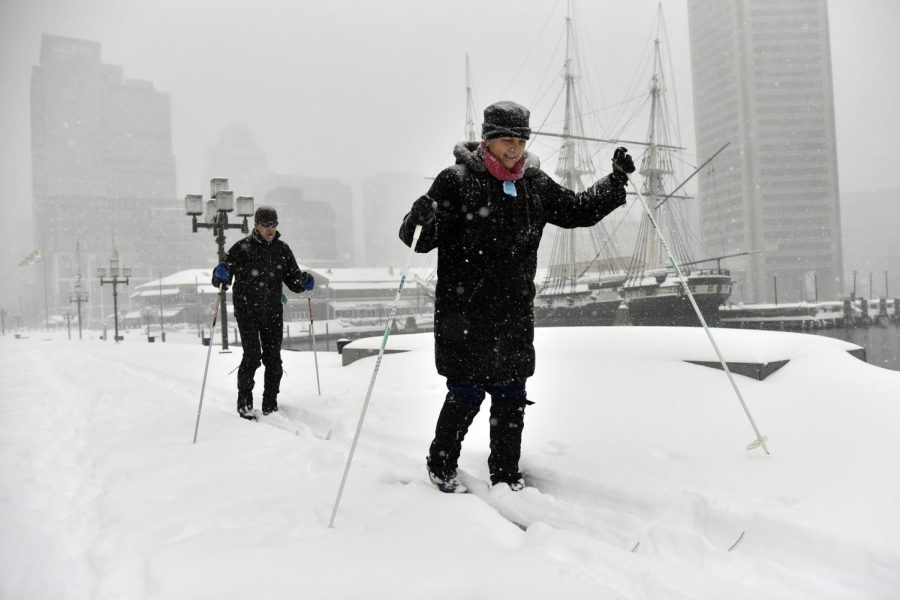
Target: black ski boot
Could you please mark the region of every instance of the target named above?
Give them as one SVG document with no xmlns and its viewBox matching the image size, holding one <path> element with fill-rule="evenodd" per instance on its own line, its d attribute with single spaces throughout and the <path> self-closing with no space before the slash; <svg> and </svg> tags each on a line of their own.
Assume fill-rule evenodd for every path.
<svg viewBox="0 0 900 600">
<path fill-rule="evenodd" d="M 524 422 L 524 404 L 500 401 L 492 401 L 490 420 L 490 453 L 488 462 L 492 485 L 504 483 L 508 485 L 512 491 L 521 491 L 525 486 L 524 479 L 520 473 L 518 466 L 521 450 L 521 441 Z"/>
<path fill-rule="evenodd" d="M 273 395 L 269 395 L 264 393 L 262 403 L 262 414 L 267 415 L 278 411 L 277 396 Z"/>
<path fill-rule="evenodd" d="M 440 491 L 447 493 L 461 493 L 467 491 L 457 477 L 458 460 L 461 450 L 461 444 L 471 424 L 479 410 L 481 404 L 457 400 L 452 395 L 448 394 L 439 416 L 436 427 L 435 437 L 430 447 L 429 454 L 426 461 L 430 480 L 437 486 Z"/>
<path fill-rule="evenodd" d="M 468 491 L 464 484 L 459 480 L 456 469 L 451 472 L 443 471 L 432 466 L 431 457 L 426 457 L 426 463 L 430 481 L 442 492 L 447 493 L 465 493 Z"/>
<path fill-rule="evenodd" d="M 262 361 L 265 366 L 263 395 L 262 398 L 262 414 L 267 415 L 278 411 L 277 397 L 280 391 L 280 383 L 283 374 L 283 370 L 279 353 L 274 353 L 269 349 L 264 352 Z"/>
<path fill-rule="evenodd" d="M 251 391 L 239 391 L 237 403 L 237 411 L 240 417 L 249 420 L 256 420 L 253 411 L 253 399 Z"/>
</svg>

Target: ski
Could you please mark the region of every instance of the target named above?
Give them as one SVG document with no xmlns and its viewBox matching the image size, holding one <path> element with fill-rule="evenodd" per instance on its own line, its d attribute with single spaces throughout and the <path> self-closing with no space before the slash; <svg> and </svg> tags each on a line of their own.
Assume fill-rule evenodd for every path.
<svg viewBox="0 0 900 600">
<path fill-rule="evenodd" d="M 526 486 L 523 490 L 515 492 L 503 486 L 498 488 L 460 468 L 457 472 L 458 478 L 469 494 L 479 498 L 491 507 L 503 518 L 523 531 L 527 531 L 532 524 L 540 522 L 561 530 L 567 530 L 602 539 L 609 538 L 601 521 L 592 520 L 587 507 L 575 505 L 543 492 L 534 485 L 534 478 L 525 477 Z M 741 530 L 732 544 L 727 546 L 716 544 L 724 551 L 735 553 L 747 533 Z M 624 546 L 632 553 L 638 553 L 642 546 L 642 540 L 636 539 L 631 546 Z"/>
<path fill-rule="evenodd" d="M 298 437 L 303 435 L 307 431 L 311 432 L 314 437 L 323 440 L 330 440 L 333 432 L 329 429 L 326 433 L 322 434 L 316 431 L 310 426 L 306 424 L 293 421 L 276 411 L 267 415 L 258 409 L 253 409 L 251 415 L 245 416 L 238 414 L 239 417 L 248 421 L 266 424 L 270 426 L 293 434 Z"/>
<path fill-rule="evenodd" d="M 478 478 L 461 469 L 457 471 L 457 476 L 465 487 L 467 494 L 477 497 L 493 508 L 500 516 L 523 531 L 527 531 L 529 525 L 516 511 L 512 510 L 502 502 L 497 502 L 491 491 L 493 487 L 489 483 Z M 522 492 L 514 492 L 510 491 L 509 494 L 517 494 Z"/>
</svg>

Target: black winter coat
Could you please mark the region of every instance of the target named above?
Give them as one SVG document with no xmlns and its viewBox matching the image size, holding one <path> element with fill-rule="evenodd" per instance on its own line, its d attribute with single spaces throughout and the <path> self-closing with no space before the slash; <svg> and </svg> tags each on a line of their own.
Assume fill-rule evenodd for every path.
<svg viewBox="0 0 900 600">
<path fill-rule="evenodd" d="M 438 248 L 438 261 L 435 306 L 435 353 L 438 372 L 451 380 L 493 384 L 525 379 L 535 372 L 533 305 L 538 248 L 546 223 L 566 228 L 592 226 L 625 202 L 625 189 L 608 176 L 579 194 L 560 186 L 540 169 L 536 157 L 528 155 L 524 177 L 515 182 L 516 198 L 504 193 L 502 183 L 487 172 L 476 143 L 469 143 L 455 148 L 457 163 L 440 173 L 425 196 L 415 202 L 433 206 L 434 219 L 424 226 L 416 247 L 418 253 Z M 416 222 L 408 213 L 400 229 L 400 238 L 410 246 Z"/>
<path fill-rule="evenodd" d="M 236 318 L 240 319 L 245 315 L 254 315 L 258 317 L 281 317 L 283 313 L 282 294 L 282 282 L 291 290 L 298 293 L 304 291 L 304 284 L 310 276 L 307 272 L 301 271 L 291 250 L 287 244 L 280 240 L 280 232 L 276 232 L 275 238 L 269 243 L 254 229 L 249 235 L 233 245 L 226 254 L 223 261 L 230 271 L 229 286 L 234 278 L 232 296 Z M 222 283 L 213 273 L 212 284 L 217 287 Z"/>
</svg>

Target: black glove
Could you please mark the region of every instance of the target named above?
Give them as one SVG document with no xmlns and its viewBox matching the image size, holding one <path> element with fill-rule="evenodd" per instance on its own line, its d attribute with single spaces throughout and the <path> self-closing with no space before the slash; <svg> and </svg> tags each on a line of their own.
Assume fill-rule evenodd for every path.
<svg viewBox="0 0 900 600">
<path fill-rule="evenodd" d="M 612 160 L 613 171 L 611 177 L 618 183 L 623 186 L 627 184 L 628 180 L 627 174 L 635 172 L 635 166 L 632 158 L 628 153 L 627 148 L 623 147 L 618 147 L 615 151 Z"/>
<path fill-rule="evenodd" d="M 410 211 L 409 217 L 414 224 L 423 226 L 431 222 L 434 217 L 434 209 L 432 200 L 426 196 L 422 196 L 414 202 Z"/>
</svg>

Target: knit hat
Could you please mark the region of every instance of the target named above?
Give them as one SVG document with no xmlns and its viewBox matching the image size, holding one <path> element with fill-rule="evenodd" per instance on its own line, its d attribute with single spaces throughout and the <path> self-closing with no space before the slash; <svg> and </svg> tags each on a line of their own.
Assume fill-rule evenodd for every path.
<svg viewBox="0 0 900 600">
<path fill-rule="evenodd" d="M 257 224 L 263 221 L 270 222 L 279 220 L 278 219 L 277 213 L 274 207 L 263 205 L 256 208 L 254 219 L 256 224 Z"/>
<path fill-rule="evenodd" d="M 499 101 L 484 109 L 484 121 L 482 125 L 482 137 L 486 140 L 502 137 L 512 137 L 529 139 L 531 131 L 529 124 L 530 113 L 528 109 L 512 101 Z"/>
</svg>

